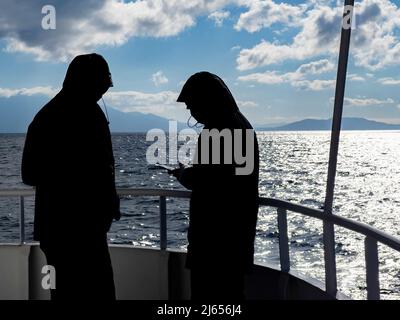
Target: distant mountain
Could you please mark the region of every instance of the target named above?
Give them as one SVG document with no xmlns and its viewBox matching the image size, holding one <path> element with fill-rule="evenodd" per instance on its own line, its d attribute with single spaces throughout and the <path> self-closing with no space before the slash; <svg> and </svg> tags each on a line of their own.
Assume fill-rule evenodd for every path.
<svg viewBox="0 0 400 320">
<path fill-rule="evenodd" d="M 138 112 L 131 112 L 125 113 L 112 108 L 108 107 L 108 111 L 110 120 L 110 130 L 113 132 L 146 132 L 154 128 L 161 129 L 165 131 L 169 131 L 169 120 L 165 118 L 151 114 L 146 114 Z M 178 123 L 178 130 L 180 130 L 187 127 L 186 124 Z"/>
<path fill-rule="evenodd" d="M 0 98 L 0 133 L 25 133 L 34 116 L 47 101 L 47 100 L 42 97 L 30 97 L 18 96 L 10 99 L 4 98 Z M 125 113 L 112 108 L 108 106 L 108 110 L 110 121 L 110 128 L 112 132 L 146 132 L 150 129 L 157 128 L 167 131 L 169 126 L 168 119 L 159 116 L 137 112 L 131 112 Z M 178 122 L 178 131 L 186 127 L 186 125 Z"/>
<path fill-rule="evenodd" d="M 308 131 L 331 130 L 332 123 L 332 119 L 323 120 L 311 119 L 307 119 L 295 122 L 281 126 L 273 127 L 259 127 L 255 129 L 263 131 Z M 342 118 L 342 124 L 341 129 L 344 130 L 400 130 L 400 125 L 396 125 L 379 122 L 366 119 L 362 118 Z"/>
<path fill-rule="evenodd" d="M 22 133 L 26 132 L 28 126 L 37 112 L 39 111 L 40 107 L 45 104 L 45 100 L 41 97 L 34 96 L 30 97 L 22 96 L 17 96 L 12 98 L 0 98 L 0 133 Z"/>
</svg>

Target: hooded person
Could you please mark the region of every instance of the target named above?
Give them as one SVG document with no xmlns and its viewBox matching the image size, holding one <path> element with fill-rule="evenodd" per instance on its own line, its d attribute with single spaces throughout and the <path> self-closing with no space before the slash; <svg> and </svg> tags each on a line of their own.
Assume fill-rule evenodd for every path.
<svg viewBox="0 0 400 320">
<path fill-rule="evenodd" d="M 75 57 L 69 65 L 61 91 L 37 113 L 28 129 L 22 159 L 22 179 L 24 183 L 36 188 L 34 227 L 34 240 L 40 241 L 40 246 L 47 257 L 47 263 L 55 268 L 56 276 L 56 289 L 51 291 L 53 299 L 90 299 L 94 298 L 115 299 L 113 275 L 107 242 L 107 234 L 114 219 L 118 220 L 120 216 L 119 207 L 119 199 L 116 191 L 114 173 L 114 161 L 110 131 L 106 117 L 97 102 L 112 85 L 111 76 L 108 65 L 104 58 L 97 54 L 88 54 Z"/>
<path fill-rule="evenodd" d="M 185 84 L 178 98 L 178 102 L 184 102 L 195 120 L 204 125 L 198 139 L 196 153 L 192 167 L 183 167 L 171 172 L 185 187 L 192 190 L 189 219 L 187 265 L 191 272 L 191 292 L 193 300 L 216 299 L 243 299 L 245 275 L 251 271 L 253 263 L 254 242 L 258 210 L 258 188 L 259 154 L 257 140 L 253 128 L 240 111 L 229 89 L 219 77 L 208 72 L 200 72 L 191 76 Z"/>
</svg>

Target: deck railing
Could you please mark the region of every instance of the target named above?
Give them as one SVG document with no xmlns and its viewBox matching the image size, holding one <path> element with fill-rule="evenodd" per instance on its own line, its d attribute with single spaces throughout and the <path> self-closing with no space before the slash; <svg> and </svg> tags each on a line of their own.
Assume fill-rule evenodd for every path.
<svg viewBox="0 0 400 320">
<path fill-rule="evenodd" d="M 365 250 L 367 293 L 367 299 L 372 300 L 380 300 L 378 249 L 378 243 L 381 243 L 395 250 L 400 252 L 400 240 L 366 224 L 333 214 L 326 214 L 321 210 L 311 208 L 276 199 L 260 197 L 259 201 L 259 205 L 273 207 L 277 208 L 277 218 L 279 234 L 279 249 L 281 270 L 286 273 L 290 271 L 290 260 L 287 221 L 287 213 L 292 212 L 297 213 L 337 225 L 365 236 Z M 124 196 L 150 196 L 159 197 L 160 221 L 160 250 L 166 250 L 167 246 L 167 197 L 176 198 L 190 198 L 191 191 L 163 189 L 132 189 L 124 188 L 118 190 L 119 195 Z M 20 244 L 25 244 L 25 197 L 33 197 L 35 193 L 34 189 L 11 189 L 9 190 L 0 190 L 0 197 L 18 197 L 20 201 L 20 213 L 19 217 L 20 235 Z M 325 273 L 332 267 L 325 265 Z M 332 248 L 324 246 L 325 251 L 333 250 Z M 338 288 L 334 288 L 336 293 Z M 329 274 L 325 275 L 329 278 Z"/>
</svg>

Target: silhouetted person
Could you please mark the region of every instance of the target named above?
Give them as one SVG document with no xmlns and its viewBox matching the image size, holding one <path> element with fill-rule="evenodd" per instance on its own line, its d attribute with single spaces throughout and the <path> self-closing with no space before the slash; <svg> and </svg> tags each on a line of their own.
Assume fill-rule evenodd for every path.
<svg viewBox="0 0 400 320">
<path fill-rule="evenodd" d="M 107 120 L 97 102 L 112 85 L 111 76 L 108 65 L 102 56 L 95 54 L 76 56 L 69 66 L 61 91 L 38 112 L 28 129 L 22 160 L 22 178 L 24 183 L 36 187 L 34 230 L 34 239 L 40 242 L 40 246 L 47 257 L 47 263 L 55 267 L 56 273 L 56 289 L 52 291 L 52 299 L 115 299 L 115 292 L 112 267 L 107 244 L 107 235 L 113 219 L 120 219 L 119 200 L 116 192 L 114 173 L 114 160 L 110 133 Z"/>
<path fill-rule="evenodd" d="M 197 162 L 191 167 L 178 169 L 172 172 L 185 187 L 192 190 L 188 235 L 188 249 L 186 267 L 191 269 L 191 294 L 193 300 L 224 299 L 239 300 L 244 298 L 244 282 L 245 274 L 251 270 L 253 264 L 254 242 L 258 209 L 258 180 L 259 162 L 258 145 L 254 130 L 248 130 L 253 141 L 245 142 L 246 129 L 252 129 L 251 125 L 239 110 L 233 97 L 226 85 L 218 76 L 207 72 L 200 72 L 191 76 L 185 84 L 177 102 L 185 102 L 192 116 L 204 126 L 197 143 Z M 243 155 L 246 149 L 246 143 L 252 143 L 252 154 L 249 154 L 249 161 L 253 161 L 253 169 L 247 174 L 241 175 L 235 170 L 241 167 L 235 159 L 230 163 L 224 155 L 224 148 L 228 143 L 233 151 L 234 142 L 220 138 L 221 146 L 221 159 L 220 164 L 212 164 L 213 153 L 211 141 L 208 150 L 202 150 L 202 140 L 207 139 L 204 131 L 208 130 L 217 129 L 219 133 L 226 128 L 234 136 L 234 130 L 241 132 L 243 139 L 238 143 L 243 149 Z M 203 160 L 208 158 L 210 164 L 205 164 Z"/>
</svg>

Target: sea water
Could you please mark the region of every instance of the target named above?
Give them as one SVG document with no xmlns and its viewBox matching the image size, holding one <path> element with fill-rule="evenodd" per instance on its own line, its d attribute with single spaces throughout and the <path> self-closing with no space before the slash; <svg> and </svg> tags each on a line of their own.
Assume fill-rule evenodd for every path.
<svg viewBox="0 0 400 320">
<path fill-rule="evenodd" d="M 335 191 L 334 213 L 358 221 L 366 223 L 396 237 L 400 237 L 400 131 L 343 131 L 341 135 Z M 329 153 L 330 131 L 313 132 L 257 132 L 260 149 L 260 195 L 289 201 L 314 208 L 322 208 L 324 202 Z M 163 170 L 148 164 L 146 160 L 146 151 L 151 142 L 147 142 L 144 134 L 114 134 L 112 138 L 116 163 L 116 187 L 127 188 L 163 188 L 184 190 L 179 184 Z M 109 234 L 110 243 L 155 247 L 159 246 L 159 201 L 157 197 L 127 197 L 121 199 L 122 220 L 114 223 Z M 291 269 L 324 281 L 324 263 L 322 237 L 322 223 L 318 220 L 288 212 Z M 336 254 L 339 290 L 356 299 L 366 297 L 364 236 L 335 226 Z M 25 135 L 6 135 L 2 134 L 0 138 L 0 189 L 26 188 L 21 182 L 20 166 Z M 278 234 L 276 209 L 263 207 L 259 211 L 255 247 L 255 261 L 261 263 L 274 263 L 279 265 Z M 400 253 L 379 244 L 381 299 L 400 299 Z M 186 235 L 188 224 L 188 199 L 167 199 L 168 217 L 168 247 L 185 250 L 187 243 Z M 19 238 L 19 199 L 0 198 L 0 242 L 17 242 Z M 32 241 L 33 219 L 33 198 L 26 198 L 26 239 Z M 216 242 L 215 249 L 224 250 Z"/>
</svg>

